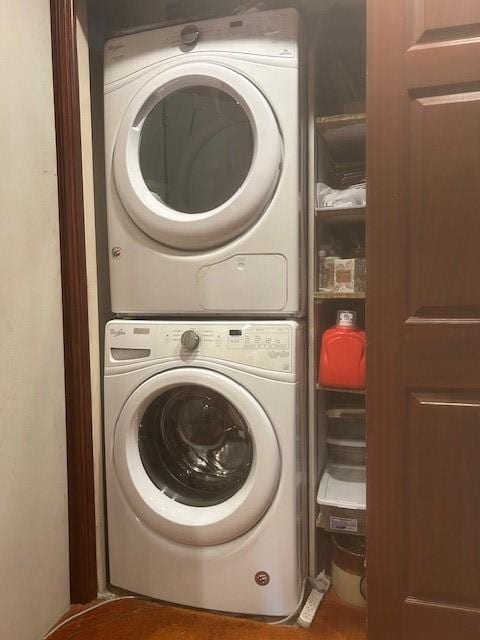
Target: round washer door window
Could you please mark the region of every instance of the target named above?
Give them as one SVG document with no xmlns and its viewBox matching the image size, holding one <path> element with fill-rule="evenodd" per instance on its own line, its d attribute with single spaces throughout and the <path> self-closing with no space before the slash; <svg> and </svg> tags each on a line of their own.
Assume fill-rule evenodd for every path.
<svg viewBox="0 0 480 640">
<path fill-rule="evenodd" d="M 217 64 L 190 63 L 173 67 L 158 74 L 139 90 L 126 110 L 116 141 L 113 166 L 116 187 L 127 213 L 140 228 L 153 239 L 171 247 L 187 251 L 211 248 L 228 242 L 246 230 L 262 215 L 273 195 L 278 181 L 282 163 L 282 140 L 275 117 L 269 104 L 253 83 L 239 73 Z"/>
<path fill-rule="evenodd" d="M 114 441 L 114 466 L 117 478 L 128 502 L 138 517 L 153 530 L 177 542 L 201 545 L 218 544 L 242 535 L 256 523 L 270 505 L 277 489 L 281 464 L 280 452 L 274 429 L 260 404 L 244 388 L 225 376 L 208 370 L 185 367 L 164 372 L 149 379 L 134 391 L 125 404 L 116 426 Z"/>
<path fill-rule="evenodd" d="M 138 440 L 141 460 L 152 482 L 169 497 L 184 504 L 195 506 L 211 506 L 224 502 L 234 495 L 245 483 L 251 470 L 253 459 L 253 442 L 247 423 L 235 406 L 222 395 L 210 388 L 193 385 L 186 385 L 173 388 L 155 398 L 144 413 L 139 428 Z"/>
</svg>

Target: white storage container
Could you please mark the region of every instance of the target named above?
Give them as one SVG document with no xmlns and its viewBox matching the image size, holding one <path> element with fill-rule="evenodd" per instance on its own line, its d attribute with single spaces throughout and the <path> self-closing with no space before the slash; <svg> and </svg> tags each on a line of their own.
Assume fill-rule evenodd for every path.
<svg viewBox="0 0 480 640">
<path fill-rule="evenodd" d="M 366 495 L 366 467 L 353 466 L 328 463 L 320 482 L 317 498 L 317 502 L 320 506 L 320 512 L 316 524 L 328 531 L 337 532 L 344 532 L 359 535 L 365 535 Z"/>
</svg>

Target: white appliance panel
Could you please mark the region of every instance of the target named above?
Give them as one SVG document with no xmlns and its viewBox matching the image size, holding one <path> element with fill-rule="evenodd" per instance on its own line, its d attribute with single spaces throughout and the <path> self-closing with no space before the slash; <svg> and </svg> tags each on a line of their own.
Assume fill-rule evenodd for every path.
<svg viewBox="0 0 480 640">
<path fill-rule="evenodd" d="M 106 85 L 105 104 L 105 125 L 108 225 L 112 311 L 127 316 L 163 315 L 302 316 L 304 309 L 304 271 L 301 258 L 304 244 L 304 208 L 299 156 L 301 140 L 298 56 L 274 58 L 264 54 L 270 42 L 285 31 L 298 43 L 298 15 L 292 10 L 257 13 L 265 23 L 264 36 L 257 38 L 249 29 L 241 39 L 242 47 L 249 41 L 249 54 L 210 51 L 201 38 L 193 49 L 170 55 L 171 49 L 151 48 L 154 37 L 161 39 L 164 29 L 126 36 L 124 46 L 116 40 L 118 63 L 123 65 L 124 78 Z M 249 173 L 238 189 L 232 181 L 233 195 L 213 209 L 204 212 L 200 203 L 215 202 L 212 184 L 202 173 L 206 160 L 217 158 L 215 149 L 226 160 L 219 163 L 218 170 L 224 172 L 231 161 L 235 171 L 246 171 L 248 165 L 237 162 L 237 154 L 248 154 L 243 128 L 238 128 L 234 121 L 223 129 L 212 122 L 212 134 L 206 147 L 197 150 L 196 141 L 179 156 L 178 164 L 168 170 L 168 185 L 160 174 L 149 176 L 147 188 L 139 168 L 138 149 L 141 144 L 142 118 L 137 122 L 135 114 L 140 112 L 147 97 L 142 94 L 160 78 L 181 77 L 179 84 L 195 85 L 195 68 L 216 68 L 226 93 L 239 94 L 239 103 L 252 110 L 248 118 L 252 132 L 253 158 Z M 197 95 L 185 94 L 198 103 L 195 114 L 200 114 L 205 96 L 202 89 Z M 135 56 L 134 49 L 149 50 L 148 62 Z M 177 196 L 188 192 L 189 201 L 174 208 Z M 175 170 L 183 181 L 188 178 L 188 185 L 180 188 L 172 177 Z M 169 80 L 158 89 L 170 95 Z M 206 126 L 198 121 L 198 141 Z M 225 24 L 229 34 L 231 19 L 216 21 Z M 187 161 L 194 171 L 185 168 L 185 153 L 192 159 Z M 106 75 L 112 61 L 106 56 Z M 235 49 L 235 40 L 233 36 L 228 45 Z M 173 203 L 167 206 L 164 197 Z"/>
<path fill-rule="evenodd" d="M 292 613 L 297 603 L 305 570 L 302 491 L 305 462 L 301 457 L 304 426 L 303 350 L 296 348 L 303 340 L 303 328 L 292 321 L 212 322 L 114 321 L 107 325 L 105 387 L 107 506 L 109 529 L 110 581 L 116 586 L 152 597 L 189 606 L 247 614 L 280 616 Z M 276 446 L 281 466 L 275 490 L 262 517 L 243 528 L 241 522 L 248 522 L 258 504 L 241 501 L 231 508 L 236 496 L 212 508 L 192 508 L 171 500 L 172 510 L 165 495 L 161 518 L 172 517 L 176 524 L 182 519 L 186 530 L 200 530 L 210 519 L 230 509 L 230 523 L 238 530 L 221 543 L 208 538 L 186 542 L 175 528 L 168 530 L 158 526 L 159 520 L 149 519 L 125 489 L 125 479 L 115 465 L 115 447 L 122 446 L 127 451 L 138 447 L 135 438 L 128 437 L 116 442 L 121 414 L 134 431 L 142 421 L 128 405 L 146 384 L 153 388 L 165 375 L 166 387 L 171 383 L 170 376 L 181 382 L 183 372 L 193 381 L 198 371 L 197 382 L 204 387 L 210 385 L 237 405 L 255 430 L 260 414 L 253 409 L 256 402 L 275 435 L 276 445 L 266 440 L 258 452 L 257 463 L 262 474 L 270 473 Z M 195 331 L 200 338 L 198 352 L 185 359 L 180 340 L 185 331 Z M 150 350 L 150 356 L 145 359 L 118 361 L 110 359 L 112 349 Z M 155 488 L 152 483 L 143 496 L 151 506 L 155 501 Z M 290 373 L 280 371 L 277 361 L 289 364 Z M 236 399 L 234 389 L 240 390 L 245 401 Z M 217 381 L 221 379 L 230 382 L 224 387 Z M 212 530 L 217 536 L 219 525 Z"/>
<path fill-rule="evenodd" d="M 295 366 L 297 354 L 294 324 L 256 323 L 233 321 L 229 323 L 213 323 L 185 322 L 173 324 L 166 322 L 151 323 L 131 320 L 133 321 L 111 321 L 107 326 L 106 349 L 105 360 L 109 367 L 124 367 L 130 363 L 134 366 L 137 361 L 178 358 L 185 364 L 205 359 L 212 359 L 225 362 L 231 366 L 240 364 L 266 372 L 277 372 L 296 375 Z M 192 352 L 183 347 L 181 343 L 182 335 L 188 331 L 194 331 L 199 337 L 198 347 Z"/>
</svg>

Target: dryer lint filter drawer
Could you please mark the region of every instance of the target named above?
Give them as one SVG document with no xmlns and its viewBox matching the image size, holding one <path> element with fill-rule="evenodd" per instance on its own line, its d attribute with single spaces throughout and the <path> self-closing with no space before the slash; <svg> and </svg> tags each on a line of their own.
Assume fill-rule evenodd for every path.
<svg viewBox="0 0 480 640">
<path fill-rule="evenodd" d="M 281 311 L 287 303 L 287 259 L 281 254 L 240 254 L 223 261 L 205 266 L 199 270 L 198 275 L 199 301 L 202 308 L 213 311 Z"/>
</svg>

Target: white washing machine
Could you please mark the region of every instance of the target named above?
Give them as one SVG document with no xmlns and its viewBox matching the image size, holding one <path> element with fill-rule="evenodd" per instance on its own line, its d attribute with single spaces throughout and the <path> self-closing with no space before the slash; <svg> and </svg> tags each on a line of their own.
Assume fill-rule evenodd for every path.
<svg viewBox="0 0 480 640">
<path fill-rule="evenodd" d="M 123 320 L 108 323 L 106 333 L 105 418 L 109 568 L 111 584 L 130 591 L 177 604 L 237 613 L 278 616 L 290 614 L 297 604 L 306 567 L 305 465 L 303 329 L 293 321 L 172 322 Z"/>
<path fill-rule="evenodd" d="M 109 40 L 105 48 L 105 126 L 107 201 L 112 311 L 123 315 L 177 314 L 301 316 L 303 287 L 302 254 L 304 227 L 299 96 L 299 20 L 295 9 L 282 9 L 153 30 Z"/>
</svg>

